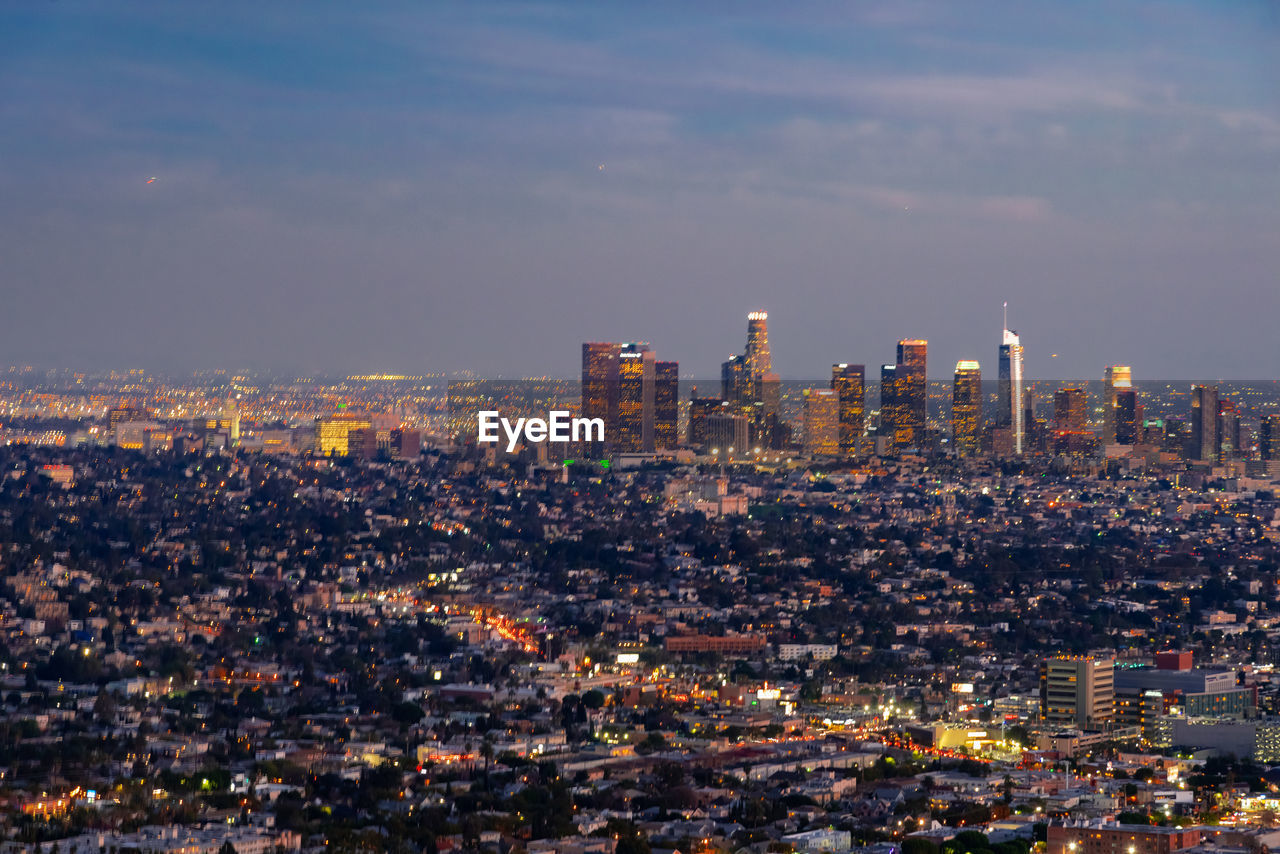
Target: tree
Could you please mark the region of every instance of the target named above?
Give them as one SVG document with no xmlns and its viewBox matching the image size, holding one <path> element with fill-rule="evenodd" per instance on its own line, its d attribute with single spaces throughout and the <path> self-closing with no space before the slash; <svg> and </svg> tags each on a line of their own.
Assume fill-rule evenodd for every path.
<svg viewBox="0 0 1280 854">
<path fill-rule="evenodd" d="M 100 690 L 95 700 L 93 709 L 96 719 L 101 723 L 110 723 L 116 713 L 116 704 L 114 699 L 109 693 L 104 690 Z"/>
<path fill-rule="evenodd" d="M 228 840 L 223 843 L 219 850 L 218 854 L 236 854 L 236 850 L 232 843 Z"/>
</svg>

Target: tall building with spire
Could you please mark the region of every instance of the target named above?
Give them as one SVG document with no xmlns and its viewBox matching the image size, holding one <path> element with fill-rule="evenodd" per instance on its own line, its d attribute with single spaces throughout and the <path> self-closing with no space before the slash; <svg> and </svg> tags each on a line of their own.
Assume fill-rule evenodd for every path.
<svg viewBox="0 0 1280 854">
<path fill-rule="evenodd" d="M 971 360 L 962 360 L 957 362 L 953 383 L 952 414 L 951 418 L 953 447 L 958 456 L 970 456 L 978 452 L 981 429 L 981 374 L 979 362 Z"/>
<path fill-rule="evenodd" d="M 1023 454 L 1026 428 L 1023 407 L 1019 404 L 1023 397 L 1023 348 L 1018 335 L 1007 327 L 1007 305 L 1006 301 L 1002 341 L 998 350 L 998 387 L 995 426 L 1010 429 L 1013 453 Z"/>
</svg>

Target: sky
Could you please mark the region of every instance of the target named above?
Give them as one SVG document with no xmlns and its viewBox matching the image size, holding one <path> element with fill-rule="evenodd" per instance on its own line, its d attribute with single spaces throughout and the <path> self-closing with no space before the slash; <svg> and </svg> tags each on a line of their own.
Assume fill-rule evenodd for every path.
<svg viewBox="0 0 1280 854">
<path fill-rule="evenodd" d="M 747 311 L 768 310 L 775 369 L 786 378 L 824 377 L 833 362 L 891 363 L 898 338 L 928 338 L 931 376 L 948 376 L 957 359 L 975 358 L 994 377 L 1003 301 L 1024 344 L 1029 377 L 1099 379 L 1106 364 L 1132 364 L 1135 378 L 1277 379 L 1280 367 L 1280 5 L 1270 0 L 1127 2 L 779 2 L 155 3 L 50 1 L 0 4 L 0 363 L 86 369 L 246 369 L 305 374 L 473 370 L 487 376 L 577 375 L 583 340 L 647 340 L 686 377 L 716 377 L 720 361 L 744 348 Z"/>
</svg>

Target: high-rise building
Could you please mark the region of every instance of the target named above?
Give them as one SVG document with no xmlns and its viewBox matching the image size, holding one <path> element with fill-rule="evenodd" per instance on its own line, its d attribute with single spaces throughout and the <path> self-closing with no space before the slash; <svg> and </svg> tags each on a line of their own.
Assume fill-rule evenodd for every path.
<svg viewBox="0 0 1280 854">
<path fill-rule="evenodd" d="M 978 451 L 981 431 L 981 406 L 982 402 L 980 365 L 977 361 L 969 360 L 957 361 L 953 383 L 952 412 L 952 441 L 956 454 L 960 456 L 970 456 Z"/>
<path fill-rule="evenodd" d="M 1090 656 L 1059 656 L 1043 661 L 1041 673 L 1041 712 L 1045 723 L 1051 726 L 1070 727 L 1082 730 L 1100 730 L 1114 718 L 1114 659 Z"/>
<path fill-rule="evenodd" d="M 919 339 L 903 339 L 897 345 L 897 366 L 896 376 L 899 410 L 903 420 L 898 423 L 895 435 L 895 446 L 900 449 L 915 446 L 924 446 L 927 414 L 927 341 Z"/>
<path fill-rule="evenodd" d="M 1117 395 L 1119 391 L 1132 388 L 1132 369 L 1128 366 L 1108 366 L 1104 373 L 1102 444 L 1106 445 L 1117 444 Z M 1127 443 L 1119 442 L 1121 444 L 1132 444 L 1132 442 Z"/>
<path fill-rule="evenodd" d="M 752 438 L 757 445 L 773 444 L 772 440 L 778 432 L 778 415 L 780 400 L 780 379 L 772 371 L 771 349 L 768 338 L 766 312 L 755 311 L 748 314 L 747 346 L 744 354 L 731 356 L 722 366 L 722 397 L 738 412 L 747 416 L 751 424 Z"/>
<path fill-rule="evenodd" d="M 900 404 L 898 381 L 898 366 L 893 364 L 881 365 L 880 388 L 880 409 L 877 435 L 885 437 L 890 449 L 894 449 L 899 423 L 904 420 Z"/>
<path fill-rule="evenodd" d="M 1143 408 L 1138 398 L 1137 390 L 1133 388 L 1117 389 L 1114 411 L 1114 444 L 1132 445 L 1140 442 L 1143 423 Z"/>
<path fill-rule="evenodd" d="M 1261 459 L 1267 461 L 1280 460 L 1280 415 L 1269 415 L 1262 418 L 1260 426 L 1259 439 L 1259 448 Z"/>
<path fill-rule="evenodd" d="M 635 453 L 652 452 L 655 447 L 655 397 L 656 363 L 655 354 L 647 344 L 623 344 L 619 354 L 617 419 L 613 426 L 613 446 L 617 451 Z M 608 438 L 610 423 L 606 421 L 606 438 Z"/>
<path fill-rule="evenodd" d="M 655 361 L 654 423 L 654 440 L 656 449 L 673 449 L 678 446 L 679 387 L 678 363 L 673 361 Z"/>
<path fill-rule="evenodd" d="M 391 455 L 397 459 L 414 460 L 420 456 L 422 446 L 420 430 L 401 427 L 391 431 Z"/>
<path fill-rule="evenodd" d="M 772 373 L 771 351 L 768 338 L 767 323 L 767 313 L 763 311 L 753 311 L 748 314 L 747 346 L 744 356 L 749 371 L 753 376 L 757 376 Z"/>
<path fill-rule="evenodd" d="M 865 415 L 865 365 L 842 364 L 832 366 L 831 388 L 837 392 L 839 400 L 839 451 L 841 456 L 848 457 L 855 455 L 858 450 L 858 444 L 864 433 Z"/>
<path fill-rule="evenodd" d="M 747 456 L 750 443 L 748 418 L 744 415 L 730 413 L 726 408 L 725 412 L 712 414 L 705 419 L 706 449 L 721 459 L 729 459 Z"/>
<path fill-rule="evenodd" d="M 365 416 L 344 412 L 322 417 L 316 419 L 316 451 L 322 455 L 329 456 L 347 456 L 352 449 L 349 440 L 351 432 L 372 428 L 372 420 Z"/>
<path fill-rule="evenodd" d="M 607 425 L 616 421 L 618 386 L 618 365 L 622 344 L 606 342 L 589 342 L 582 345 L 581 403 L 580 407 L 581 417 L 603 419 Z"/>
<path fill-rule="evenodd" d="M 733 410 L 727 402 L 719 398 L 701 398 L 695 397 L 691 399 L 688 427 L 687 444 L 697 447 L 709 445 L 709 439 L 707 431 L 707 419 L 713 416 L 725 414 L 732 414 Z"/>
<path fill-rule="evenodd" d="M 1217 428 L 1217 456 L 1220 461 L 1224 461 L 1243 456 L 1243 430 L 1239 411 L 1234 402 L 1228 399 L 1220 399 L 1218 403 Z"/>
<path fill-rule="evenodd" d="M 804 407 L 804 452 L 809 455 L 836 456 L 840 450 L 840 401 L 838 392 L 832 389 L 810 388 L 803 391 Z"/>
<path fill-rule="evenodd" d="M 998 384 L 995 426 L 1008 428 L 1011 434 L 1014 454 L 1023 454 L 1026 431 L 1025 412 L 1019 404 L 1023 396 L 1023 349 L 1018 335 L 1007 327 L 1007 318 L 998 352 Z"/>
<path fill-rule="evenodd" d="M 1054 396 L 1053 433 L 1054 449 L 1055 453 L 1078 455 L 1086 453 L 1092 443 L 1092 435 L 1087 428 L 1087 396 L 1084 388 L 1077 387 L 1059 389 Z"/>
<path fill-rule="evenodd" d="M 122 423 L 146 421 L 150 419 L 150 414 L 146 409 L 129 405 L 111 408 L 108 412 L 108 425 L 114 431 L 117 426 Z"/>
<path fill-rule="evenodd" d="M 722 398 L 737 408 L 744 408 L 749 405 L 752 399 L 753 384 L 747 361 L 743 356 L 735 354 L 722 364 Z"/>
<path fill-rule="evenodd" d="M 1191 460 L 1208 461 L 1216 461 L 1218 451 L 1218 388 L 1214 386 L 1193 386 L 1191 402 L 1191 434 L 1187 455 Z"/>
<path fill-rule="evenodd" d="M 659 435 L 674 445 L 675 420 L 678 404 L 678 364 L 674 362 L 658 362 L 654 352 L 647 343 L 613 343 L 591 342 L 583 344 L 583 358 L 580 408 L 582 417 L 603 419 L 605 426 L 605 445 L 612 450 L 625 453 L 643 453 L 655 451 Z M 659 382 L 659 363 L 663 366 Z M 662 406 L 659 410 L 660 386 Z"/>
</svg>

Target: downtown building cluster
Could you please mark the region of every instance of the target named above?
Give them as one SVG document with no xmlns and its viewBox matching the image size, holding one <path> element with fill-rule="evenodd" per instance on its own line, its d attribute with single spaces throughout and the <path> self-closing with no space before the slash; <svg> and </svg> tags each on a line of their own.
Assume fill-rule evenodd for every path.
<svg viewBox="0 0 1280 854">
<path fill-rule="evenodd" d="M 583 344 L 581 412 L 605 421 L 605 451 L 633 454 L 686 448 L 723 459 L 778 459 L 781 453 L 839 460 L 908 454 L 986 455 L 1001 459 L 1050 455 L 1076 459 L 1141 456 L 1156 450 L 1196 464 L 1229 464 L 1235 461 L 1277 462 L 1280 415 L 1271 410 L 1247 414 L 1214 385 L 1193 384 L 1182 410 L 1149 419 L 1130 366 L 1106 366 L 1100 392 L 1080 383 L 1033 383 L 1025 376 L 1022 337 L 1005 325 L 997 349 L 997 377 L 994 394 L 985 389 L 980 361 L 968 359 L 957 362 L 946 400 L 937 401 L 928 378 L 928 341 L 908 338 L 898 342 L 895 362 L 879 366 L 878 399 L 868 406 L 869 383 L 865 364 L 834 363 L 828 386 L 784 382 L 773 369 L 766 312 L 749 313 L 746 350 L 723 363 L 718 396 L 699 395 L 696 386 L 686 402 L 679 399 L 678 363 L 653 361 L 648 345 L 591 343 Z"/>
</svg>

